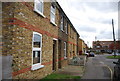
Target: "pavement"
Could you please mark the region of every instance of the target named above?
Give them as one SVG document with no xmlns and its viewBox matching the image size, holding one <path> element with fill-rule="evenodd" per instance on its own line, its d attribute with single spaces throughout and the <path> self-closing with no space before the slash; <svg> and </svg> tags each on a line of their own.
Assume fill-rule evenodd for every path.
<svg viewBox="0 0 120 81">
<path fill-rule="evenodd" d="M 61 69 L 60 69 L 54 72 L 56 73 L 69 75 L 76 76 L 83 76 L 85 69 L 84 67 L 86 62 L 86 56 L 81 56 L 83 55 L 79 56 L 79 60 L 76 61 L 78 62 L 75 62 L 71 60 L 69 61 L 69 65 L 66 66 Z M 76 65 L 76 63 L 77 63 L 77 64 Z"/>
<path fill-rule="evenodd" d="M 54 73 L 56 73 L 63 74 L 75 76 L 83 76 L 84 72 L 84 66 L 79 66 L 69 65 L 65 67 L 61 69 L 60 69 Z"/>
<path fill-rule="evenodd" d="M 112 79 L 112 76 L 114 64 L 112 62 L 117 60 L 115 59 L 107 59 L 106 56 L 110 56 L 105 54 L 106 55 L 104 55 L 97 55 L 94 57 L 89 57 L 87 60 L 87 64 L 86 62 L 85 66 L 81 66 L 69 65 L 55 72 L 56 73 L 69 75 L 76 76 L 81 76 L 82 78 L 80 79 Z"/>
<path fill-rule="evenodd" d="M 107 59 L 106 56 L 110 56 L 106 54 L 104 55 L 98 55 L 94 57 L 89 57 L 87 62 L 86 65 L 85 69 L 85 73 L 82 78 L 83 79 L 112 79 L 113 71 L 114 64 L 112 62 L 116 60 L 114 59 Z"/>
</svg>

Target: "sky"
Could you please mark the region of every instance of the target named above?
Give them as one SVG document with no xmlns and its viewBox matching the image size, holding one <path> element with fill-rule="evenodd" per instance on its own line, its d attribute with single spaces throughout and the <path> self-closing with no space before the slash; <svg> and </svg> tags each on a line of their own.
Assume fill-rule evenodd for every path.
<svg viewBox="0 0 120 81">
<path fill-rule="evenodd" d="M 72 23 L 79 34 L 81 39 L 83 39 L 88 46 L 91 47 L 92 47 L 92 41 L 98 40 L 103 41 L 109 41 L 113 40 L 113 36 L 112 32 L 113 34 L 112 25 L 112 19 L 114 20 L 114 24 L 115 32 L 116 39 L 118 39 L 118 4 L 119 0 L 57 0 L 58 2 L 61 6 L 64 11 Z M 95 38 L 96 36 L 96 40 Z"/>
</svg>

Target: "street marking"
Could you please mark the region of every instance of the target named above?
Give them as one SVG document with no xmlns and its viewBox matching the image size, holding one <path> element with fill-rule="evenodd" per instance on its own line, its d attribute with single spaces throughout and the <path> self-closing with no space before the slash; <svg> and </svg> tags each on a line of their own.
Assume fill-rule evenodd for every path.
<svg viewBox="0 0 120 81">
<path fill-rule="evenodd" d="M 107 65 L 103 62 L 101 60 L 100 62 L 102 65 L 103 63 L 103 66 L 107 67 L 109 70 L 111 74 L 111 78 L 112 80 L 113 73 L 112 69 Z"/>
<path fill-rule="evenodd" d="M 113 73 L 112 69 L 106 64 L 105 63 L 101 61 L 100 63 L 104 65 L 103 66 L 107 67 L 109 69 L 111 76 L 110 78 L 112 79 Z"/>
<path fill-rule="evenodd" d="M 105 63 L 101 61 L 100 63 L 103 64 Z"/>
<path fill-rule="evenodd" d="M 111 76 L 111 80 L 113 78 L 112 75 L 113 77 L 113 72 L 111 68 L 107 65 L 105 63 L 105 66 L 110 70 Z"/>
</svg>

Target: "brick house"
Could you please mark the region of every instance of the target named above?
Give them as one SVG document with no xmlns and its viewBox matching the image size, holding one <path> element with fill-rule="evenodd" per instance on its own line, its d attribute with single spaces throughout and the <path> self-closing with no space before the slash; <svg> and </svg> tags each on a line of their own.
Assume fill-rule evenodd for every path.
<svg viewBox="0 0 120 81">
<path fill-rule="evenodd" d="M 77 55 L 78 51 L 78 41 L 79 35 L 67 16 L 66 15 L 60 6 L 57 2 L 43 2 L 43 0 L 34 0 L 34 2 L 2 2 L 2 43 L 1 41 L 2 48 L 1 46 L 2 52 L 2 56 L 6 57 L 11 56 L 12 64 L 11 62 L 12 76 L 10 76 L 14 79 L 40 79 L 53 72 L 68 65 L 68 61 L 75 55 Z M 4 78 L 6 75 L 2 77 Z"/>
<path fill-rule="evenodd" d="M 101 52 L 105 53 L 109 52 L 107 53 L 112 52 L 112 49 L 110 49 L 110 45 L 115 42 L 113 41 L 93 41 L 93 50 L 96 50 L 96 52 Z"/>
<path fill-rule="evenodd" d="M 84 54 L 87 52 L 88 48 L 87 44 L 85 44 L 84 39 L 83 41 L 80 37 L 78 40 L 78 45 L 79 55 Z"/>
</svg>

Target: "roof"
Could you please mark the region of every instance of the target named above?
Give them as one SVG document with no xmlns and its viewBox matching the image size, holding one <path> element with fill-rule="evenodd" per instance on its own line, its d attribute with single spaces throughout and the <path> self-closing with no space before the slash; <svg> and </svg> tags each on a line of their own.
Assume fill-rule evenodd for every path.
<svg viewBox="0 0 120 81">
<path fill-rule="evenodd" d="M 65 13 L 57 1 L 55 0 L 57 8 L 61 11 L 64 16 L 64 18 L 65 16 L 67 20 L 70 24 L 72 28 L 77 34 L 79 36 L 80 36 L 76 29 L 74 27 L 70 20 Z"/>
</svg>

